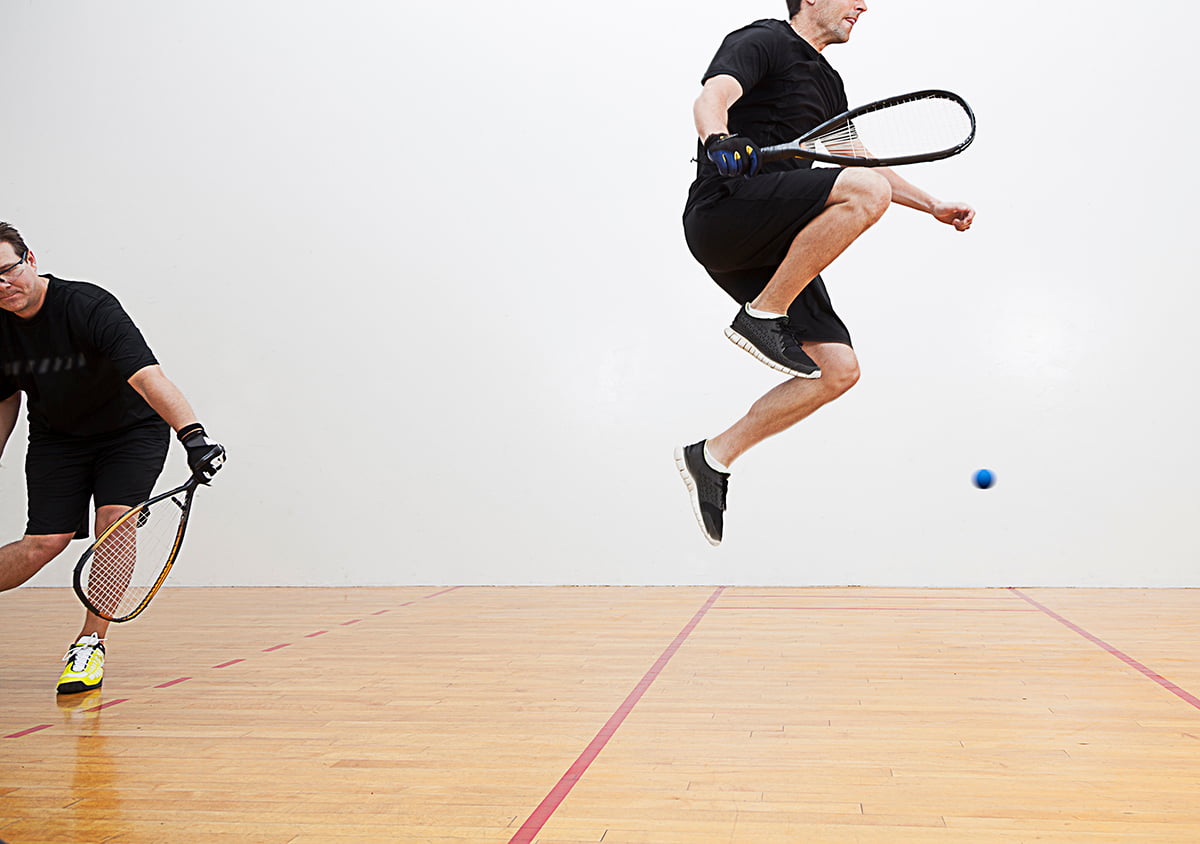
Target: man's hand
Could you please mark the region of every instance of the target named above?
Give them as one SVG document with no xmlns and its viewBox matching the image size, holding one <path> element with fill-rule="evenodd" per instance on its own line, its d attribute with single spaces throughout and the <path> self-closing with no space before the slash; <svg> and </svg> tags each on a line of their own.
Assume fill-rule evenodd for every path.
<svg viewBox="0 0 1200 844">
<path fill-rule="evenodd" d="M 938 202 L 930 213 L 939 221 L 954 226 L 957 231 L 966 231 L 971 227 L 976 212 L 972 207 L 964 203 L 954 202 Z"/>
<path fill-rule="evenodd" d="M 708 136 L 704 143 L 704 150 L 707 156 L 716 166 L 719 174 L 726 177 L 743 176 L 748 178 L 757 172 L 760 164 L 758 147 L 754 142 L 744 136 L 736 135 L 714 134 Z"/>
<path fill-rule="evenodd" d="M 208 437 L 202 425 L 197 422 L 185 426 L 178 431 L 177 436 L 186 449 L 188 463 L 194 475 L 204 484 L 208 484 L 224 463 L 226 454 L 223 447 Z"/>
</svg>

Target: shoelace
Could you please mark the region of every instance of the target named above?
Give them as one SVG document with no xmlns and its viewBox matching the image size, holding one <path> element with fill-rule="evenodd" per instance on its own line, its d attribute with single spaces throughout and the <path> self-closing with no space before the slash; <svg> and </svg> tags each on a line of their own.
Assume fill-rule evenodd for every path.
<svg viewBox="0 0 1200 844">
<path fill-rule="evenodd" d="M 802 343 L 801 339 L 797 336 L 795 328 L 791 327 L 789 322 L 785 316 L 784 318 L 780 320 L 775 329 L 783 340 L 784 348 L 799 347 Z"/>
<path fill-rule="evenodd" d="M 803 348 L 803 340 L 797 335 L 796 331 L 785 324 L 780 326 L 779 330 L 783 340 L 783 350 L 785 355 L 794 350 L 800 354 L 788 355 L 797 361 L 808 360 L 812 359 Z"/>
<path fill-rule="evenodd" d="M 785 350 L 801 346 L 802 342 L 796 333 L 796 329 L 791 328 L 789 319 L 786 315 L 769 321 L 772 323 L 769 332 L 776 334 L 780 338 L 781 348 Z"/>
<path fill-rule="evenodd" d="M 96 639 L 94 643 L 90 642 L 78 643 L 72 645 L 64 656 L 62 661 L 67 662 L 73 661 L 70 670 L 77 671 L 81 671 L 85 669 L 89 660 L 100 643 L 100 639 Z"/>
<path fill-rule="evenodd" d="M 64 662 L 74 660 L 71 666 L 72 671 L 80 671 L 84 670 L 94 650 L 94 646 L 82 645 L 71 647 L 63 659 Z"/>
</svg>

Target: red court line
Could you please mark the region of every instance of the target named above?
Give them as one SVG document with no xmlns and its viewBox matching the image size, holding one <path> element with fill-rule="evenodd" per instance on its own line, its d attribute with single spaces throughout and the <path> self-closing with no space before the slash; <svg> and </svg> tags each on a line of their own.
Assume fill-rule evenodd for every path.
<svg viewBox="0 0 1200 844">
<path fill-rule="evenodd" d="M 1047 615 L 1083 637 L 1136 670 L 1195 708 L 1200 710 L 1200 698 L 1183 689 L 1165 678 L 1142 663 L 1055 612 L 1044 605 L 1013 587 L 1009 587 L 1009 591 Z"/>
<path fill-rule="evenodd" d="M 917 607 L 879 606 L 722 606 L 713 609 L 720 611 L 730 610 L 759 611 L 765 610 L 774 611 L 816 611 L 820 610 L 837 612 L 848 611 L 907 612 L 956 612 L 971 613 L 1004 612 L 1033 613 L 1037 610 L 1026 608 L 945 607 L 921 606 Z"/>
<path fill-rule="evenodd" d="M 511 839 L 509 844 L 530 844 L 603 749 L 673 656 L 679 649 L 720 596 L 726 587 L 718 587 L 675 638 L 584 750 Z"/>
<path fill-rule="evenodd" d="M 350 621 L 342 622 L 340 626 L 347 626 L 359 623 L 363 620 L 361 619 L 355 619 Z"/>
<path fill-rule="evenodd" d="M 313 638 L 322 635 L 326 634 L 330 631 L 322 630 L 305 635 L 305 638 Z"/>
<path fill-rule="evenodd" d="M 4 736 L 4 738 L 18 738 L 47 729 L 52 728 L 51 723 L 34 727 Z M 418 601 L 437 597 L 464 588 L 463 586 L 454 586 L 423 596 Z M 91 712 L 98 711 L 125 702 L 130 699 L 118 699 L 84 711 Z M 237 658 L 211 667 L 216 670 L 247 661 L 243 658 Z M 185 677 L 173 680 L 154 687 L 155 688 L 168 688 L 193 678 Z M 283 643 L 261 650 L 265 653 L 277 651 L 290 646 L 293 643 Z M 310 634 L 306 634 L 306 639 L 329 632 L 323 630 Z M 357 619 L 343 623 L 343 626 L 359 623 L 364 619 Z M 383 615 L 391 610 L 381 610 L 371 615 Z M 409 601 L 399 606 L 412 606 L 416 601 Z"/>
</svg>

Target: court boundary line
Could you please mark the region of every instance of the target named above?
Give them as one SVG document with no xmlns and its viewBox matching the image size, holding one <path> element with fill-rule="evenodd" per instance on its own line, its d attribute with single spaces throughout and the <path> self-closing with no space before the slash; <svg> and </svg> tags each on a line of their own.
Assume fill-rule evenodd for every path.
<svg viewBox="0 0 1200 844">
<path fill-rule="evenodd" d="M 1069 620 L 1033 598 L 1024 594 L 1021 590 L 1015 587 L 1008 587 L 1008 591 L 1035 607 L 1043 613 L 1125 663 L 1196 709 L 1200 710 L 1200 698 L 1168 680 L 1160 674 L 1124 652 Z"/>
<path fill-rule="evenodd" d="M 579 756 L 530 815 L 510 840 L 508 844 L 530 844 L 542 829 L 598 756 L 674 655 L 690 636 L 727 587 L 722 586 L 717 588 L 663 652 Z"/>
</svg>

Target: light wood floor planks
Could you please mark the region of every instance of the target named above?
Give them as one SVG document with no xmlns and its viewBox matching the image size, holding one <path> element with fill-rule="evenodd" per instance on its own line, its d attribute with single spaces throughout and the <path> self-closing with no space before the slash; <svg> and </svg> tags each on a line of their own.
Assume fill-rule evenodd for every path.
<svg viewBox="0 0 1200 844">
<path fill-rule="evenodd" d="M 620 588 L 431 588 L 165 590 L 142 618 L 111 630 L 105 688 L 89 695 L 57 699 L 52 688 L 80 614 L 70 590 L 24 589 L 0 595 L 0 838 L 11 844 L 42 842 L 364 842 L 601 844 L 781 844 L 785 842 L 1198 842 L 1200 832 L 1200 590 Z"/>
</svg>

